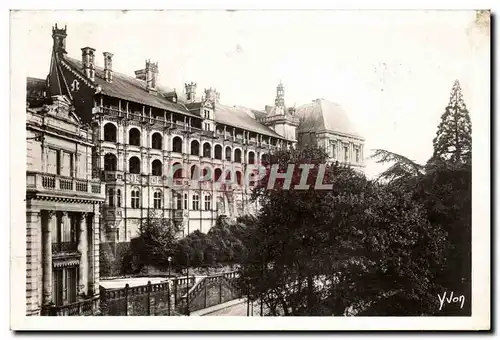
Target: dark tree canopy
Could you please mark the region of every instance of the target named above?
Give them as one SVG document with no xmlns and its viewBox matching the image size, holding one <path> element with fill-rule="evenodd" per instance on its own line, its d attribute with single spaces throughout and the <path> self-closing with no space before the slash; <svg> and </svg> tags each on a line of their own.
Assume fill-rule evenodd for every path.
<svg viewBox="0 0 500 340">
<path fill-rule="evenodd" d="M 472 144 L 471 131 L 471 123 L 468 111 L 464 102 L 461 88 L 458 79 L 454 83 L 450 96 L 449 103 L 446 107 L 439 124 L 436 136 L 433 141 L 434 151 L 433 158 L 456 163 L 466 163 L 471 161 Z"/>
</svg>

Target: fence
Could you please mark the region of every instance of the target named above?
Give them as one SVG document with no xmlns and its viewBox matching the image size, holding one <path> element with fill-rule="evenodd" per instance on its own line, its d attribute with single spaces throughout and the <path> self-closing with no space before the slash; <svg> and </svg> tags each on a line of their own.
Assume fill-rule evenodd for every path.
<svg viewBox="0 0 500 340">
<path fill-rule="evenodd" d="M 143 286 L 131 287 L 127 284 L 124 288 L 108 290 L 101 287 L 100 296 L 100 307 L 102 315 L 117 316 L 146 316 L 150 315 L 161 316 L 170 316 L 184 314 L 229 301 L 241 297 L 239 290 L 233 279 L 237 278 L 237 273 L 225 273 L 206 277 L 195 283 L 195 277 L 183 278 L 178 278 L 165 282 L 154 284 L 149 283 Z"/>
</svg>

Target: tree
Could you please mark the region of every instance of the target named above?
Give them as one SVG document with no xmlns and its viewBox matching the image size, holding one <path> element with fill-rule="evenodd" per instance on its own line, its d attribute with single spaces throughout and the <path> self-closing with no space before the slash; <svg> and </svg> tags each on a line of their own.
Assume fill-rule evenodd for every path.
<svg viewBox="0 0 500 340">
<path fill-rule="evenodd" d="M 438 160 L 449 161 L 452 163 L 467 163 L 471 161 L 472 138 L 471 137 L 471 123 L 468 111 L 464 102 L 460 85 L 457 79 L 453 85 L 450 97 L 449 103 L 446 107 L 441 119 L 436 136 L 433 141 L 434 150 L 433 159 Z"/>
<path fill-rule="evenodd" d="M 255 192 L 255 196 L 261 203 L 257 226 L 246 244 L 249 254 L 241 269 L 241 283 L 243 291 L 247 291 L 252 299 L 261 298 L 274 315 L 342 315 L 349 307 L 356 306 L 358 313 L 373 304 L 372 313 L 381 313 L 374 302 L 392 298 L 409 308 L 405 310 L 394 308 L 383 311 L 392 315 L 413 315 L 430 314 L 439 306 L 434 295 L 434 268 L 442 258 L 443 244 L 443 231 L 427 223 L 425 211 L 421 205 L 413 201 L 412 194 L 397 186 L 388 186 L 367 180 L 365 176 L 351 169 L 330 165 L 325 172 L 324 182 L 333 184 L 332 190 L 315 190 L 313 186 L 306 190 L 286 190 L 279 184 L 269 190 L 265 179 Z M 314 147 L 309 149 L 280 151 L 270 156 L 270 164 L 280 164 L 281 170 L 286 169 L 286 164 L 296 164 L 295 170 L 303 163 L 316 165 L 310 173 L 311 183 L 315 182 L 319 167 L 326 159 L 323 151 Z M 297 184 L 300 180 L 301 170 L 293 173 L 292 183 Z"/>
<path fill-rule="evenodd" d="M 131 253 L 132 253 L 136 263 L 136 267 L 141 267 L 145 265 L 151 265 L 163 268 L 168 266 L 168 256 L 174 253 L 176 242 L 176 237 L 179 231 L 178 227 L 168 219 L 157 217 L 154 213 L 150 213 L 146 219 L 141 224 L 139 231 L 139 235 L 131 244 Z"/>
<path fill-rule="evenodd" d="M 373 153 L 370 157 L 380 164 L 392 163 L 392 165 L 378 176 L 376 180 L 384 180 L 391 184 L 400 185 L 408 185 L 409 183 L 414 184 L 414 180 L 424 173 L 425 167 L 417 163 L 402 155 L 381 149 L 375 149 Z"/>
</svg>

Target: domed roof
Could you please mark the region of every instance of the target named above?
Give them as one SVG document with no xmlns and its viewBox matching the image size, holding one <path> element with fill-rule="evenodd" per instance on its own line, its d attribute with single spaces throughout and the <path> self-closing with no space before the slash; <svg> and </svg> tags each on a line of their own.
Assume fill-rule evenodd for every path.
<svg viewBox="0 0 500 340">
<path fill-rule="evenodd" d="M 296 113 L 300 120 L 300 124 L 298 128 L 298 132 L 316 132 L 324 130 L 354 136 L 361 138 L 349 118 L 347 114 L 340 105 L 324 99 L 316 99 L 311 103 L 303 105 L 297 108 Z"/>
</svg>

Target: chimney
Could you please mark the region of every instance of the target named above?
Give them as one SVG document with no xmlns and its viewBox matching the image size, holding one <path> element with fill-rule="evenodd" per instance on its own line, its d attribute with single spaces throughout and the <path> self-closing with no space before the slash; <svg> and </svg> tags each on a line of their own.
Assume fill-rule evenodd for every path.
<svg viewBox="0 0 500 340">
<path fill-rule="evenodd" d="M 205 89 L 205 96 L 206 100 L 209 100 L 215 103 L 219 103 L 220 97 L 220 93 L 215 90 L 217 89 L 213 89 L 211 86 L 209 89 Z"/>
<path fill-rule="evenodd" d="M 192 82 L 190 83 L 185 83 L 185 89 L 187 102 L 190 103 L 195 102 L 196 89 L 197 85 L 196 83 Z"/>
<path fill-rule="evenodd" d="M 82 59 L 83 71 L 86 77 L 90 79 L 91 81 L 95 81 L 95 57 L 94 55 L 95 49 L 94 49 L 90 47 L 85 47 L 81 49 L 82 51 Z"/>
<path fill-rule="evenodd" d="M 104 58 L 104 77 L 106 81 L 111 83 L 113 78 L 112 61 L 113 54 L 108 52 L 103 52 Z"/>
<path fill-rule="evenodd" d="M 55 25 L 52 29 L 53 47 L 54 52 L 58 53 L 66 54 L 66 38 L 67 36 L 66 31 L 66 27 L 65 25 L 64 29 L 59 29 L 56 23 Z"/>
<path fill-rule="evenodd" d="M 149 60 L 146 61 L 146 66 L 145 73 L 146 79 L 147 89 L 151 91 L 155 91 L 156 89 L 158 74 L 158 63 L 153 63 Z"/>
</svg>

